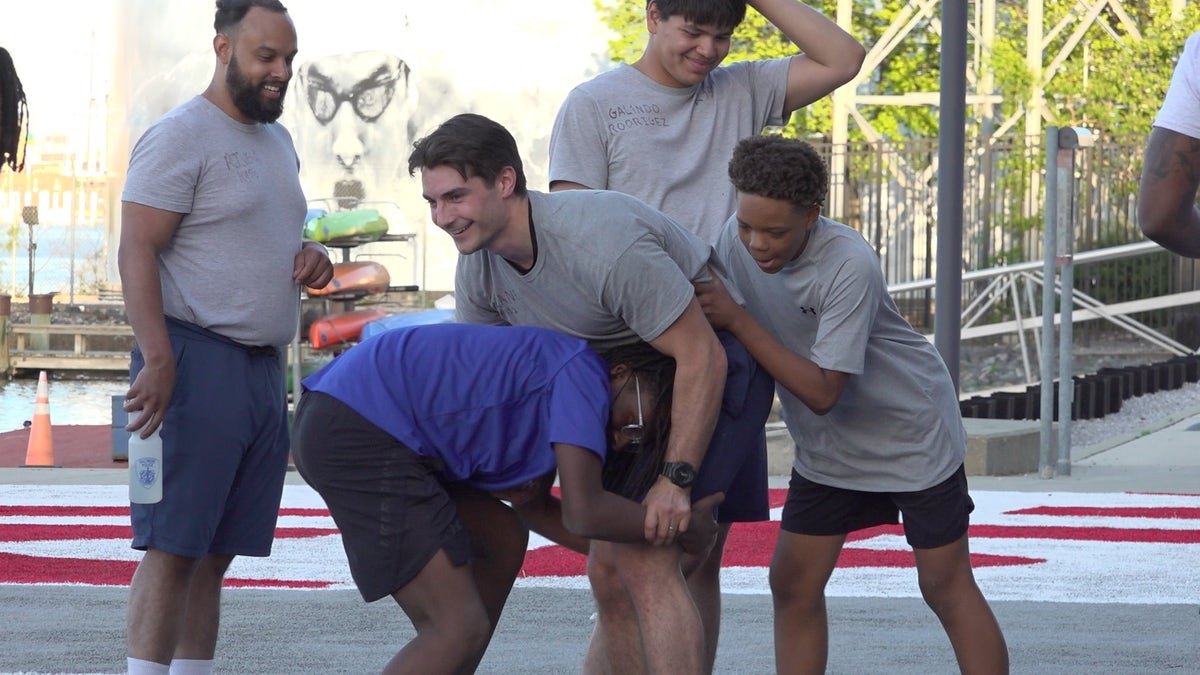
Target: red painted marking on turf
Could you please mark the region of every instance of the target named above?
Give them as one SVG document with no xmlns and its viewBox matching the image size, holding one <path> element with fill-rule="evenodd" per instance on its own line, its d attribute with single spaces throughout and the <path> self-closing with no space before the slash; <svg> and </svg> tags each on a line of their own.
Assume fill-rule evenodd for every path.
<svg viewBox="0 0 1200 675">
<path fill-rule="evenodd" d="M 1134 518 L 1200 520 L 1200 507 L 1083 507 L 1075 506 L 1069 507 L 1039 506 L 1004 512 L 1013 515 L 1034 515 Z"/>
<path fill-rule="evenodd" d="M 778 534 L 778 522 L 761 522 L 757 523 L 739 523 L 731 529 L 722 562 L 724 567 L 769 567 Z M 577 576 L 586 574 L 586 559 L 582 555 L 558 546 L 546 546 L 527 553 L 521 574 L 525 576 Z M 915 568 L 915 558 L 911 549 L 895 550 L 874 550 L 847 546 L 842 551 L 837 564 L 839 568 L 881 567 L 900 568 Z M 1028 565 L 1044 563 L 1046 559 L 982 554 L 971 554 L 972 567 Z M 856 532 L 847 538 L 847 543 L 868 539 L 885 534 L 903 535 L 899 525 L 884 525 Z"/>
<path fill-rule="evenodd" d="M 972 539 L 987 538 L 1072 540 L 1081 541 L 1098 541 L 1120 543 L 1159 543 L 1192 544 L 1200 543 L 1200 530 L 1179 530 L 1085 527 L 1039 526 L 1020 527 L 1014 526 L 980 525 L 969 527 L 969 534 Z"/>
<path fill-rule="evenodd" d="M 59 541 L 93 540 L 102 539 L 132 539 L 132 531 L 130 525 L 72 525 L 50 524 L 25 525 L 21 524 L 0 524 L 0 542 Z M 275 537 L 279 539 L 299 539 L 340 534 L 336 528 L 277 528 Z"/>
<path fill-rule="evenodd" d="M 80 584 L 102 586 L 128 586 L 137 565 L 136 561 L 100 560 L 77 558 L 50 558 L 7 553 L 0 553 L 0 583 L 36 584 L 57 583 Z M 310 589 L 325 588 L 334 585 L 330 582 L 318 581 L 235 578 L 225 579 L 224 587 L 258 587 Z"/>
<path fill-rule="evenodd" d="M 35 517 L 75 517 L 130 516 L 130 509 L 126 506 L 95 506 L 89 507 L 79 506 L 24 505 L 22 506 L 0 506 L 0 517 L 12 517 L 16 516 Z M 329 517 L 329 510 L 322 508 L 309 508 L 289 507 L 280 509 L 279 516 L 324 517 Z"/>
<path fill-rule="evenodd" d="M 27 505 L 23 506 L 0 506 L 0 516 L 76 517 L 129 516 L 129 508 L 118 506 L 96 506 L 92 507 L 74 506 Z"/>
</svg>

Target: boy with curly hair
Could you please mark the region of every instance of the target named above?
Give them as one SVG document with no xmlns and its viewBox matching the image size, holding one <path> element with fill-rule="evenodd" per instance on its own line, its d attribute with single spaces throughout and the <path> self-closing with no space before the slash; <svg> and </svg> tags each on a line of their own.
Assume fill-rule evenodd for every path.
<svg viewBox="0 0 1200 675">
<path fill-rule="evenodd" d="M 716 247 L 730 280 L 745 297 L 745 308 L 732 301 L 719 279 L 696 285 L 702 307 L 713 326 L 733 333 L 776 380 L 786 424 L 796 446 L 792 475 L 769 577 L 774 601 L 777 671 L 789 673 L 825 672 L 829 634 L 823 593 L 849 532 L 903 520 L 907 542 L 913 547 L 922 595 L 947 631 L 962 673 L 1002 673 L 1008 670 L 1007 648 L 998 623 L 974 579 L 969 556 L 967 529 L 972 506 L 963 465 L 967 445 L 955 388 L 939 353 L 900 314 L 888 293 L 876 253 L 857 231 L 819 215 L 829 182 L 825 164 L 813 148 L 800 140 L 759 136 L 739 141 L 728 170 L 737 195 L 737 211 L 725 225 Z"/>
</svg>

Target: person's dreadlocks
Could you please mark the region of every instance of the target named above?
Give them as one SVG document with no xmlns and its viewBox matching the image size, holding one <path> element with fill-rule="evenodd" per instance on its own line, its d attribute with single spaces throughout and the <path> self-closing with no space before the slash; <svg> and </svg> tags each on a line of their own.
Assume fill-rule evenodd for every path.
<svg viewBox="0 0 1200 675">
<path fill-rule="evenodd" d="M 25 132 L 28 122 L 28 113 L 26 97 L 14 63 L 8 51 L 0 46 L 0 168 L 7 165 L 15 172 L 23 171 L 25 160 Z"/>
<path fill-rule="evenodd" d="M 611 369 L 620 364 L 626 365 L 640 380 L 643 390 L 649 390 L 655 402 L 651 419 L 646 421 L 646 430 L 651 433 L 638 444 L 633 446 L 635 452 L 609 452 L 605 462 L 602 475 L 603 485 L 606 490 L 637 500 L 644 496 L 661 471 L 670 433 L 672 395 L 675 372 L 675 361 L 643 341 L 606 350 L 602 354 Z"/>
</svg>

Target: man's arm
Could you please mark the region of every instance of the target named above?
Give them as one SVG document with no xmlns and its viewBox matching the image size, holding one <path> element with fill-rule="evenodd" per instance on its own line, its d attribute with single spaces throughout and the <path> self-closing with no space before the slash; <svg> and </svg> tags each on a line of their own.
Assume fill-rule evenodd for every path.
<svg viewBox="0 0 1200 675">
<path fill-rule="evenodd" d="M 126 394 L 125 412 L 142 412 L 125 427 L 131 431 L 141 430 L 141 436 L 146 437 L 161 424 L 172 394 L 175 374 L 173 350 L 166 331 L 158 263 L 158 256 L 168 245 L 184 215 L 130 202 L 122 202 L 122 223 L 118 256 L 118 263 L 127 315 L 145 364 Z"/>
<path fill-rule="evenodd" d="M 1139 226 L 1146 236 L 1170 251 L 1193 258 L 1200 258 L 1200 213 L 1196 205 L 1196 197 L 1200 182 L 1200 140 L 1189 136 L 1156 126 L 1151 132 L 1147 146 L 1139 191 L 1138 214 Z"/>
<path fill-rule="evenodd" d="M 669 462 L 688 462 L 698 469 L 702 464 L 719 412 L 723 396 L 727 369 L 725 352 L 705 318 L 698 302 L 693 298 L 679 318 L 649 344 L 659 351 L 675 359 L 676 364 L 671 415 L 671 431 L 664 459 Z M 690 490 L 679 487 L 661 475 L 652 486 L 644 502 L 648 506 L 645 519 L 646 539 L 651 540 L 668 538 L 672 533 L 667 528 L 677 527 L 679 532 L 686 532 L 690 510 Z"/>
<path fill-rule="evenodd" d="M 713 281 L 696 284 L 698 299 L 708 319 L 715 327 L 729 331 L 743 344 L 754 358 L 782 385 L 816 414 L 823 415 L 830 411 L 838 401 L 849 377 L 848 373 L 823 369 L 810 360 L 798 355 L 779 342 L 755 320 L 747 310 L 735 304 L 717 275 L 713 275 Z"/>
<path fill-rule="evenodd" d="M 785 120 L 794 111 L 822 98 L 857 76 L 865 58 L 865 49 L 858 41 L 834 22 L 807 5 L 796 0 L 749 0 L 747 4 L 757 10 L 804 53 L 792 57 L 788 70 L 787 89 L 783 111 Z"/>
<path fill-rule="evenodd" d="M 588 539 L 598 539 L 619 542 L 645 542 L 643 523 L 647 507 L 603 489 L 601 477 L 602 465 L 599 457 L 587 449 L 569 444 L 555 443 L 555 450 L 562 497 L 561 501 L 544 489 L 531 499 L 513 505 L 524 521 L 535 532 L 580 553 L 588 553 Z M 716 530 L 711 511 L 724 499 L 721 492 L 697 501 L 691 508 L 696 517 L 687 532 L 682 532 L 673 542 L 666 539 L 650 541 L 656 544 L 678 543 L 688 552 L 702 551 L 712 543 Z"/>
</svg>

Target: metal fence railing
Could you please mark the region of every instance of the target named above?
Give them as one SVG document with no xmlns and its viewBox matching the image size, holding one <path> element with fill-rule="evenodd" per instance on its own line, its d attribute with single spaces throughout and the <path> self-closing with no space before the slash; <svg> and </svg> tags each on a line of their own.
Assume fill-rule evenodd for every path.
<svg viewBox="0 0 1200 675">
<path fill-rule="evenodd" d="M 858 229 L 877 251 L 889 285 L 934 278 L 937 228 L 937 140 L 856 142 L 840 145 L 813 143 L 832 166 L 846 166 L 844 174 L 832 176 L 825 215 Z M 1045 141 L 1039 137 L 1006 136 L 998 138 L 968 139 L 964 174 L 963 273 L 1041 259 L 1044 193 Z M 1078 153 L 1075 178 L 1075 249 L 1077 253 L 1144 241 L 1136 221 L 1137 194 L 1145 136 L 1098 139 L 1094 146 Z M 1081 264 L 1075 270 L 1075 288 L 1103 302 L 1116 303 L 1197 289 L 1200 278 L 1200 265 L 1163 251 L 1150 254 Z M 896 293 L 897 302 L 918 330 L 932 331 L 935 305 L 932 287 Z M 1170 334 L 1180 322 L 1195 324 L 1197 312 L 1186 308 L 1152 310 L 1134 318 Z M 963 285 L 964 306 L 982 289 L 977 283 Z M 1099 323 L 1082 329 L 1075 337 L 1087 341 L 1093 331 L 1110 330 Z M 994 311 L 1004 314 L 1003 302 Z"/>
</svg>

